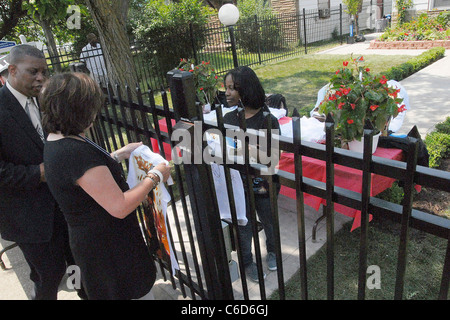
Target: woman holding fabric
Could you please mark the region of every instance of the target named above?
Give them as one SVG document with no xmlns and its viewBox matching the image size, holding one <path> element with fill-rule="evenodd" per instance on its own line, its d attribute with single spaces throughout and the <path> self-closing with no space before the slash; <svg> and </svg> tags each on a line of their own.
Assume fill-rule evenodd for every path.
<svg viewBox="0 0 450 320">
<path fill-rule="evenodd" d="M 129 189 L 118 162 L 128 158 L 133 151 L 143 143 L 131 143 L 111 154 L 85 137 L 84 132 L 90 128 L 102 104 L 103 95 L 97 83 L 87 75 L 80 73 L 66 73 L 53 76 L 45 85 L 40 97 L 43 111 L 43 128 L 49 133 L 44 151 L 45 176 L 49 187 L 64 214 L 69 227 L 70 245 L 77 265 L 80 269 L 82 283 L 89 299 L 131 299 L 148 298 L 156 276 L 155 265 L 144 242 L 136 216 L 135 210 L 156 185 L 167 180 L 170 174 L 170 168 L 164 164 L 160 164 L 148 172 L 146 177 L 134 188 Z"/>
</svg>

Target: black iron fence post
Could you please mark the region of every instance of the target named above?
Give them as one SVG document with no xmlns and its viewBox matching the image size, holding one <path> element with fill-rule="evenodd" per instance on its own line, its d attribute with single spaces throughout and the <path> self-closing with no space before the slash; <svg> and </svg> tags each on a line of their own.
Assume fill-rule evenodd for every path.
<svg viewBox="0 0 450 320">
<path fill-rule="evenodd" d="M 304 7 L 303 9 L 303 24 L 304 38 L 304 42 L 305 54 L 307 54 L 307 39 L 306 22 L 306 11 Z"/>
<path fill-rule="evenodd" d="M 184 130 L 189 131 L 190 145 L 187 149 L 183 149 L 183 164 L 185 171 L 185 176 L 197 237 L 204 272 L 207 291 L 207 298 L 215 300 L 233 299 L 233 293 L 223 232 L 211 171 L 208 165 L 196 158 L 197 154 L 203 155 L 203 148 L 202 139 L 196 139 L 197 131 L 194 126 L 202 122 L 194 124 L 193 120 L 198 119 L 196 107 L 192 73 L 187 72 L 181 72 L 168 74 L 168 81 L 170 86 L 174 111 L 179 117 L 173 130 Z M 203 135 L 203 129 L 199 132 Z"/>
<path fill-rule="evenodd" d="M 189 23 L 189 31 L 191 42 L 193 54 L 194 59 L 197 64 L 199 63 L 197 53 L 196 44 L 196 40 L 194 36 L 194 32 L 192 23 Z"/>
<path fill-rule="evenodd" d="M 343 43 L 343 22 L 342 24 L 343 20 L 342 9 L 342 4 L 340 4 L 339 7 L 339 13 L 340 29 L 340 42 L 342 46 Z"/>
</svg>

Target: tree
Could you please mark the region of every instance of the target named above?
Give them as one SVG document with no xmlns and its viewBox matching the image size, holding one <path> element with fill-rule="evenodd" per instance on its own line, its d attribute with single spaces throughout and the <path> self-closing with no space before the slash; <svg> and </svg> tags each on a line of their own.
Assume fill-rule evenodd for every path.
<svg viewBox="0 0 450 320">
<path fill-rule="evenodd" d="M 0 39 L 4 39 L 8 35 L 9 35 L 18 23 L 20 19 L 27 15 L 27 10 L 22 7 L 22 0 L 12 0 L 8 1 L 4 0 L 0 0 Z"/>
<path fill-rule="evenodd" d="M 130 0 L 118 0 L 114 1 L 94 0 L 84 0 L 90 12 L 96 26 L 101 44 L 105 61 L 108 69 L 108 73 L 109 81 L 113 84 L 118 84 L 121 86 L 128 85 L 134 88 L 138 84 L 138 80 L 132 55 L 128 36 L 126 30 L 126 18 L 128 10 L 130 4 Z"/>
<path fill-rule="evenodd" d="M 355 24 L 355 34 L 358 35 L 359 33 L 358 19 L 358 15 L 361 10 L 363 0 L 344 0 L 342 1 L 347 8 L 346 12 L 352 16 L 354 16 Z"/>
<path fill-rule="evenodd" d="M 53 67 L 59 72 L 62 70 L 58 56 L 58 53 L 55 39 L 52 30 L 54 25 L 60 21 L 65 20 L 67 7 L 71 4 L 73 4 L 73 0 L 37 0 L 29 2 L 24 7 L 28 9 L 28 13 L 35 19 L 37 19 L 38 23 L 43 29 L 47 45 L 47 49 L 49 52 Z"/>
</svg>

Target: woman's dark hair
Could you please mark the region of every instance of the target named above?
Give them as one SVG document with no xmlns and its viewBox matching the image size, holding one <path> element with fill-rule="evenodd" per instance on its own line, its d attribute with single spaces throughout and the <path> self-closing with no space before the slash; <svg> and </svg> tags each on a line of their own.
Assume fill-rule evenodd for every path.
<svg viewBox="0 0 450 320">
<path fill-rule="evenodd" d="M 258 109 L 264 106 L 265 102 L 265 92 L 261 84 L 259 79 L 256 74 L 251 68 L 244 66 L 232 70 L 227 73 L 224 78 L 224 82 L 228 75 L 231 75 L 234 85 L 235 90 L 237 90 L 241 98 L 242 103 L 245 107 L 249 107 L 254 109 Z"/>
<path fill-rule="evenodd" d="M 53 133 L 60 131 L 64 136 L 80 134 L 92 124 L 103 103 L 103 94 L 97 83 L 90 77 L 83 73 L 61 73 L 50 78 L 46 83 L 40 95 L 39 99 L 43 113 L 43 128 L 49 133 Z"/>
</svg>

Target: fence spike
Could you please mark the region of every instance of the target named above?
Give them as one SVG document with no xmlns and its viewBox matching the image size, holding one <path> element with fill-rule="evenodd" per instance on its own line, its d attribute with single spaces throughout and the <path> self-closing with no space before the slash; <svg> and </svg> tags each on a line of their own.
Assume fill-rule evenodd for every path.
<svg viewBox="0 0 450 320">
<path fill-rule="evenodd" d="M 331 113 L 328 113 L 327 117 L 326 118 L 325 122 L 328 123 L 334 124 L 335 123 L 334 118 L 333 118 Z"/>
<path fill-rule="evenodd" d="M 418 139 L 422 138 L 421 137 L 421 136 L 416 125 L 414 125 L 412 129 L 411 129 L 407 135 L 408 137 L 412 137 Z"/>
<path fill-rule="evenodd" d="M 364 126 L 364 130 L 374 130 L 374 127 L 372 123 L 369 119 L 366 119 L 365 122 Z"/>
</svg>

